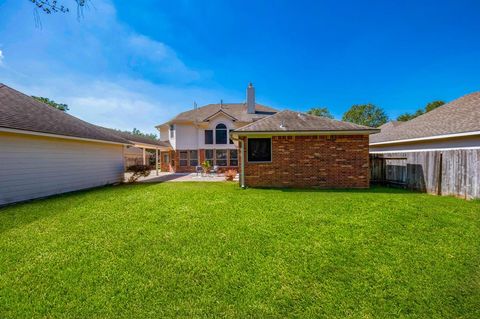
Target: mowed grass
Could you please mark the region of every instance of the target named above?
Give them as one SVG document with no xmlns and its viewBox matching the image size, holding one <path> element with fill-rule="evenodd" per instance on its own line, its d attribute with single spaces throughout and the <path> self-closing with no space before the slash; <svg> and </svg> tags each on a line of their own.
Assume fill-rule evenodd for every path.
<svg viewBox="0 0 480 319">
<path fill-rule="evenodd" d="M 384 188 L 344 191 L 317 191 L 252 189 L 242 190 L 230 183 L 164 183 L 109 187 L 66 195 L 0 209 L 0 318 L 126 318 L 193 317 L 283 318 L 287 317 L 368 318 L 403 317 L 430 318 L 480 318 L 480 203 Z"/>
</svg>

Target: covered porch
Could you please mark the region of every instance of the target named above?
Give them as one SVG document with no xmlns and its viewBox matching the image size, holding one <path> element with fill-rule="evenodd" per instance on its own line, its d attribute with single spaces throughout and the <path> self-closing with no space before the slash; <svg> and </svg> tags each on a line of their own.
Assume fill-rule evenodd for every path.
<svg viewBox="0 0 480 319">
<path fill-rule="evenodd" d="M 156 142 L 152 141 L 152 143 L 147 143 L 135 141 L 130 141 L 133 147 L 140 149 L 142 153 L 142 165 L 150 165 L 149 155 L 148 157 L 147 151 L 153 151 L 155 160 L 154 167 L 153 171 L 155 176 L 160 176 L 161 169 L 163 164 L 169 164 L 167 163 L 162 163 L 162 159 L 161 152 L 168 152 L 172 149 L 169 143 L 160 141 Z"/>
</svg>

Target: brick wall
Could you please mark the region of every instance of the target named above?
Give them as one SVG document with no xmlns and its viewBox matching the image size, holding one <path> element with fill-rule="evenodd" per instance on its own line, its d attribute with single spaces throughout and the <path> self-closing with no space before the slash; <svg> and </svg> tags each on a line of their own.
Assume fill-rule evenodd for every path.
<svg viewBox="0 0 480 319">
<path fill-rule="evenodd" d="M 272 163 L 245 163 L 245 185 L 252 187 L 309 187 L 332 188 L 369 188 L 369 154 L 368 135 L 339 135 L 335 136 L 272 136 Z"/>
</svg>

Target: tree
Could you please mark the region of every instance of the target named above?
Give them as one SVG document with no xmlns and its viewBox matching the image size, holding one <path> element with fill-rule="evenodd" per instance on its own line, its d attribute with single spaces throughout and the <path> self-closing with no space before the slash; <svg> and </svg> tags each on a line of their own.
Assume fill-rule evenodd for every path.
<svg viewBox="0 0 480 319">
<path fill-rule="evenodd" d="M 306 112 L 308 113 L 307 114 L 318 116 L 326 117 L 332 119 L 333 119 L 333 116 L 329 111 L 327 107 L 320 107 L 316 108 L 312 108 Z"/>
<path fill-rule="evenodd" d="M 154 140 L 157 140 L 157 135 L 152 133 L 144 133 L 139 130 L 136 128 L 134 128 L 131 133 L 131 134 L 135 135 L 140 136 Z"/>
<path fill-rule="evenodd" d="M 55 0 L 30 0 L 36 7 L 38 9 L 42 11 L 47 14 L 58 13 L 58 12 L 62 13 L 66 13 L 70 11 L 69 8 Z M 80 9 L 84 7 L 87 3 L 88 0 L 73 0 L 77 3 L 77 8 Z"/>
<path fill-rule="evenodd" d="M 424 109 L 420 108 L 416 112 L 412 114 L 408 113 L 401 114 L 401 115 L 397 117 L 397 121 L 407 121 L 415 118 L 421 115 L 431 111 L 445 104 L 445 102 L 440 100 L 436 100 L 438 101 L 433 101 L 427 104 Z"/>
<path fill-rule="evenodd" d="M 49 99 L 49 98 L 33 96 L 31 97 L 41 102 L 51 106 L 65 112 L 69 110 L 69 108 L 67 104 L 56 103 L 55 101 Z"/>
<path fill-rule="evenodd" d="M 445 102 L 440 100 L 436 101 L 433 101 L 427 104 L 425 108 L 425 112 L 429 112 L 445 104 Z"/>
<path fill-rule="evenodd" d="M 378 127 L 384 124 L 388 121 L 388 117 L 383 109 L 372 104 L 365 104 L 361 105 L 354 105 L 343 115 L 342 120 L 362 125 L 373 127 Z"/>
</svg>

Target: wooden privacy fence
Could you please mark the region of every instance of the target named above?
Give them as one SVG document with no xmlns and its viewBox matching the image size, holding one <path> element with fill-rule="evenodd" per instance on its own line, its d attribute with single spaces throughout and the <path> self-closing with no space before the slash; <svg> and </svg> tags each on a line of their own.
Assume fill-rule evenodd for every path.
<svg viewBox="0 0 480 319">
<path fill-rule="evenodd" d="M 452 195 L 468 199 L 480 198 L 480 149 L 463 150 L 427 151 L 421 152 L 370 154 L 371 182 L 373 183 L 390 184 L 399 185 L 406 188 L 439 195 Z"/>
<path fill-rule="evenodd" d="M 136 165 L 142 165 L 143 163 L 143 159 L 142 155 L 134 154 L 125 154 L 124 159 L 125 157 L 125 168 L 128 168 L 129 166 Z M 147 165 L 154 166 L 155 166 L 155 156 L 147 153 L 146 157 L 146 161 Z"/>
</svg>

